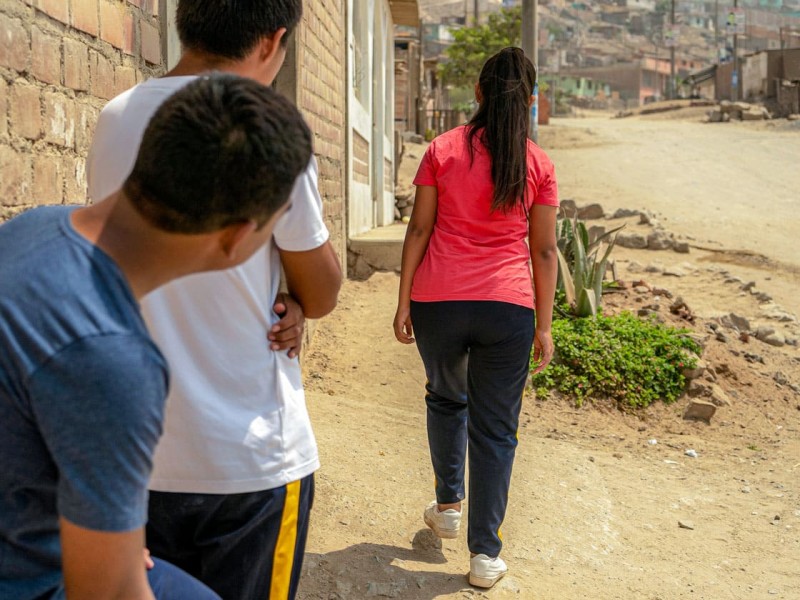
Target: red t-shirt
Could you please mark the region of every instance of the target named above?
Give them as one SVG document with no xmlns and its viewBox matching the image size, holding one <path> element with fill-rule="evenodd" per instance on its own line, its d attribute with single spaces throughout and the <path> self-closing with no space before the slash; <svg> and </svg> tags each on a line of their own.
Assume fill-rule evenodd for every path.
<svg viewBox="0 0 800 600">
<path fill-rule="evenodd" d="M 436 220 L 426 253 L 414 276 L 410 299 L 421 302 L 460 300 L 502 301 L 533 308 L 534 302 L 527 240 L 529 229 L 525 212 L 520 208 L 508 212 L 490 210 L 494 188 L 491 176 L 491 160 L 487 150 L 474 137 L 474 161 L 470 164 L 466 125 L 443 134 L 432 141 L 423 158 L 413 183 L 418 186 L 435 186 L 438 192 Z M 535 204 L 558 206 L 557 186 L 552 162 L 541 148 L 529 140 L 526 212 Z"/>
</svg>

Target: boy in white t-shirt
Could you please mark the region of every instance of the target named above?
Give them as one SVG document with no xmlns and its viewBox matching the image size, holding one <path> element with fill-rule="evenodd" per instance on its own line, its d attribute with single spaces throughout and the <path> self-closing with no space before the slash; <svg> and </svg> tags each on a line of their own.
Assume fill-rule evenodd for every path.
<svg viewBox="0 0 800 600">
<path fill-rule="evenodd" d="M 292 193 L 290 210 L 275 224 L 273 242 L 237 269 L 186 278 L 145 297 L 142 306 L 148 327 L 171 366 L 172 376 L 163 436 L 155 452 L 146 541 L 154 556 L 169 560 L 199 578 L 226 599 L 293 598 L 297 589 L 313 495 L 313 474 L 320 464 L 305 402 L 297 353 L 303 317 L 320 318 L 334 309 L 343 275 L 323 221 L 315 160 L 299 178 Z M 301 0 L 243 0 L 233 4 L 180 0 L 176 21 L 184 52 L 178 65 L 164 77 L 145 82 L 111 100 L 100 115 L 88 161 L 89 194 L 95 202 L 103 200 L 127 176 L 148 118 L 165 99 L 202 73 L 212 70 L 232 72 L 270 85 L 284 61 L 286 39 L 301 17 Z M 278 297 L 282 265 L 289 293 Z"/>
</svg>

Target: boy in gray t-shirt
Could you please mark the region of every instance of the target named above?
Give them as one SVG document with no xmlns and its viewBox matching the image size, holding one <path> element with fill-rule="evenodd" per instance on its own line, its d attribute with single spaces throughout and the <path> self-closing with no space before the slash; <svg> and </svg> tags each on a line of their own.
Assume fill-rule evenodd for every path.
<svg viewBox="0 0 800 600">
<path fill-rule="evenodd" d="M 153 449 L 159 437 L 168 382 L 167 364 L 144 328 L 137 301 L 148 292 L 179 276 L 241 264 L 270 238 L 274 222 L 284 211 L 295 180 L 311 158 L 311 136 L 298 111 L 271 89 L 233 75 L 215 75 L 199 79 L 171 97 L 155 114 L 144 136 L 135 168 L 120 191 L 104 202 L 88 207 L 49 207 L 31 210 L 0 227 L 0 474 L 0 598 L 29 599 L 70 597 L 85 598 L 110 597 L 123 590 L 130 597 L 148 597 L 148 584 L 158 598 L 217 598 L 206 587 L 164 562 L 153 565 L 144 553 L 147 489 Z"/>
</svg>

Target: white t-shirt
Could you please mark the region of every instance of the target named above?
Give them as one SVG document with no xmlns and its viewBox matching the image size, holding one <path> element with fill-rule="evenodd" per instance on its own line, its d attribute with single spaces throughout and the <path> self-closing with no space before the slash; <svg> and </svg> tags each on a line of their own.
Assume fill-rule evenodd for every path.
<svg viewBox="0 0 800 600">
<path fill-rule="evenodd" d="M 156 449 L 150 490 L 173 492 L 231 494 L 272 489 L 307 476 L 319 468 L 317 448 L 307 411 L 298 359 L 290 359 L 285 351 L 271 351 L 266 333 L 279 319 L 272 309 L 280 284 L 280 260 L 277 247 L 289 251 L 306 251 L 320 247 L 328 240 L 317 183 L 317 164 L 313 158 L 307 169 L 298 179 L 292 193 L 292 207 L 277 221 L 272 242 L 241 266 L 229 270 L 192 275 L 173 282 L 147 295 L 141 303 L 150 332 L 169 362 L 171 378 L 163 435 Z M 196 77 L 192 76 L 151 79 L 112 99 L 100 114 L 86 166 L 90 197 L 98 202 L 118 190 L 132 169 L 140 141 L 150 117 L 165 99 Z"/>
</svg>

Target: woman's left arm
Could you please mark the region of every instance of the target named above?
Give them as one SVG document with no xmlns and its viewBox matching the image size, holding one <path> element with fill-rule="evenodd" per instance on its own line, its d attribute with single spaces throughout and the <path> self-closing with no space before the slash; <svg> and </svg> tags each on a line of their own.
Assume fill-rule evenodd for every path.
<svg viewBox="0 0 800 600">
<path fill-rule="evenodd" d="M 534 341 L 534 374 L 541 372 L 549 363 L 553 356 L 554 348 L 551 331 L 554 300 L 558 271 L 556 245 L 556 228 L 557 206 L 536 204 L 531 208 L 529 224 L 529 244 L 533 275 L 533 283 L 536 306 L 536 329 Z"/>
</svg>

